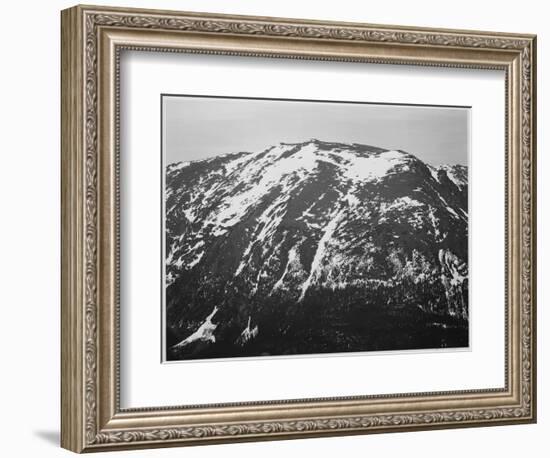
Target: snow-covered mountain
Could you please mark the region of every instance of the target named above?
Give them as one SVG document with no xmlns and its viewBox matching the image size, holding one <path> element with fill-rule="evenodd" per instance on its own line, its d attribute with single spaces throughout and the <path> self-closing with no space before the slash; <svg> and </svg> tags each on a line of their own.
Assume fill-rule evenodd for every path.
<svg viewBox="0 0 550 458">
<path fill-rule="evenodd" d="M 467 346 L 468 310 L 468 168 L 458 165 L 431 167 L 411 154 L 359 144 L 345 144 L 312 140 L 295 144 L 282 143 L 259 152 L 234 153 L 200 161 L 170 164 L 166 172 L 165 226 L 167 339 L 170 359 L 275 354 Z"/>
</svg>

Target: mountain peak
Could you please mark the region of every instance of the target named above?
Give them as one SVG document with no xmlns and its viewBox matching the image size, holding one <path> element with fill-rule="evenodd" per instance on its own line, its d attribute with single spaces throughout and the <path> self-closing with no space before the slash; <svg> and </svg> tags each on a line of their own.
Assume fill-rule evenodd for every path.
<svg viewBox="0 0 550 458">
<path fill-rule="evenodd" d="M 353 143 L 347 143 L 336 141 L 323 140 L 316 138 L 311 138 L 301 142 L 281 142 L 278 146 L 285 146 L 298 147 L 300 146 L 305 147 L 309 145 L 315 146 L 318 150 L 332 150 L 339 151 L 344 150 L 359 153 L 380 153 L 390 151 L 387 149 L 361 143 L 351 142 Z M 398 151 L 404 154 L 409 154 L 402 151 Z"/>
</svg>

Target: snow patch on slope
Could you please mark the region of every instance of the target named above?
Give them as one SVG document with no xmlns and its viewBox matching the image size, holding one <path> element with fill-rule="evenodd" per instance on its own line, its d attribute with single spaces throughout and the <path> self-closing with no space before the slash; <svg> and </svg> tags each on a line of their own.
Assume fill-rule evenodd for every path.
<svg viewBox="0 0 550 458">
<path fill-rule="evenodd" d="M 243 345 L 249 341 L 257 336 L 259 331 L 257 325 L 253 327 L 251 327 L 251 318 L 249 315 L 247 326 L 242 332 L 237 341 L 238 344 Z"/>
<path fill-rule="evenodd" d="M 450 165 L 442 165 L 439 170 L 444 170 L 447 174 L 448 178 L 460 189 L 467 185 L 466 179 L 465 181 L 464 175 L 468 172 L 466 172 L 464 167 L 459 165 L 452 166 Z"/>
<path fill-rule="evenodd" d="M 318 244 L 311 266 L 309 276 L 303 284 L 301 288 L 301 293 L 298 301 L 301 302 L 304 298 L 307 291 L 310 286 L 315 279 L 322 266 L 322 261 L 325 255 L 326 249 L 343 216 L 344 211 L 340 209 L 335 215 L 326 225 L 322 236 Z"/>
<path fill-rule="evenodd" d="M 429 165 L 427 165 L 428 169 L 429 170 L 432 177 L 435 181 L 439 183 L 438 172 L 439 171 L 435 168 Z"/>
<path fill-rule="evenodd" d="M 180 348 L 185 346 L 197 340 L 202 341 L 209 341 L 213 343 L 216 341 L 214 334 L 214 332 L 217 327 L 217 324 L 212 323 L 212 319 L 217 312 L 219 307 L 216 306 L 211 313 L 205 320 L 197 330 L 185 339 L 180 342 L 172 347 L 174 349 Z"/>
<path fill-rule="evenodd" d="M 287 261 L 285 268 L 281 276 L 274 285 L 272 289 L 270 295 L 280 289 L 284 289 L 285 285 L 285 278 L 293 272 L 301 270 L 301 264 L 299 255 L 298 250 L 298 244 L 289 249 Z"/>
<path fill-rule="evenodd" d="M 345 177 L 354 181 L 374 181 L 382 178 L 388 174 L 396 165 L 405 163 L 405 155 L 397 151 L 388 151 L 375 155 L 361 156 L 348 151 L 344 151 L 339 154 L 345 160 L 346 164 L 342 171 Z"/>
<path fill-rule="evenodd" d="M 172 173 L 176 171 L 180 170 L 190 165 L 190 162 L 188 161 L 184 161 L 186 162 L 181 162 L 170 164 L 167 167 L 167 169 L 168 173 Z"/>
</svg>

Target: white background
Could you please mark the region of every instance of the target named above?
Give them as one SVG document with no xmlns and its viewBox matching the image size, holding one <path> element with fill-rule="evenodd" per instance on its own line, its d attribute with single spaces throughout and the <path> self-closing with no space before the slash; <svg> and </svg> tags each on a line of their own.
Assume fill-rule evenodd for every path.
<svg viewBox="0 0 550 458">
<path fill-rule="evenodd" d="M 121 203 L 121 407 L 134 407 L 347 396 L 396 393 L 447 391 L 504 387 L 504 192 L 504 72 L 473 71 L 468 69 L 429 68 L 341 63 L 168 54 L 163 55 L 141 52 L 123 56 L 121 63 L 121 120 Z M 160 93 L 182 93 L 197 94 L 367 101 L 472 106 L 471 153 L 470 221 L 471 247 L 470 271 L 471 349 L 467 351 L 392 352 L 383 356 L 374 353 L 316 357 L 252 358 L 236 361 L 189 361 L 177 364 L 159 364 L 160 326 L 160 219 L 150 217 L 160 213 Z"/>
<path fill-rule="evenodd" d="M 3 21 L 0 30 L 3 62 L 0 104 L 2 132 L 2 160 L 0 170 L 0 189 L 2 216 L 0 247 L 2 273 L 0 287 L 2 314 L 0 325 L 3 376 L 0 383 L 0 401 L 2 429 L 2 456 L 69 456 L 69 452 L 58 449 L 59 394 L 59 10 L 73 4 L 54 0 L 47 2 L 9 3 L 3 6 Z M 537 33 L 539 37 L 538 77 L 539 81 L 539 234 L 549 231 L 548 210 L 542 209 L 550 188 L 541 179 L 550 172 L 550 163 L 544 151 L 550 146 L 542 126 L 547 125 L 550 97 L 544 83 L 550 77 L 545 44 L 550 39 L 544 2 L 532 1 L 464 1 L 457 3 L 418 1 L 359 2 L 355 0 L 311 1 L 284 0 L 259 2 L 254 0 L 224 1 L 128 1 L 118 0 L 119 5 L 221 12 L 456 28 L 465 28 Z M 548 353 L 544 348 L 550 340 L 544 335 L 550 328 L 550 315 L 543 309 L 548 291 L 543 279 L 548 277 L 548 240 L 539 235 L 539 404 L 539 424 L 529 425 L 278 442 L 223 445 L 219 446 L 119 453 L 125 456 L 174 456 L 201 457 L 230 456 L 351 456 L 419 456 L 474 457 L 486 452 L 498 457 L 546 456 L 550 426 L 547 389 Z"/>
</svg>

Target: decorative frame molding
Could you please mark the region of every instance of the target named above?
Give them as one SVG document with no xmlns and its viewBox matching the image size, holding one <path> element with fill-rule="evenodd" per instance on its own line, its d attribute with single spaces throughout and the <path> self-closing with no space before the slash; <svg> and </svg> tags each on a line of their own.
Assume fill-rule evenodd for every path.
<svg viewBox="0 0 550 458">
<path fill-rule="evenodd" d="M 536 36 L 299 20 L 128 9 L 78 6 L 62 11 L 62 435 L 62 446 L 76 452 L 222 442 L 272 439 L 534 422 L 536 417 L 536 335 L 535 316 L 536 294 L 536 197 L 535 190 Z M 119 407 L 118 302 L 118 191 L 119 57 L 122 49 L 162 52 L 187 52 L 321 60 L 402 64 L 504 70 L 506 74 L 507 219 L 506 224 L 506 387 L 502 390 L 488 390 L 261 402 L 257 403 L 123 410 Z"/>
</svg>

